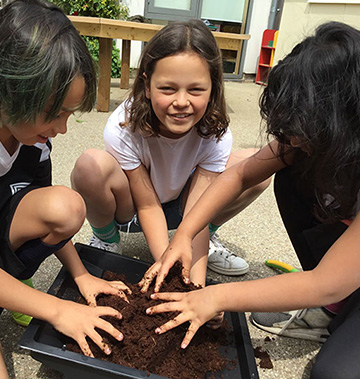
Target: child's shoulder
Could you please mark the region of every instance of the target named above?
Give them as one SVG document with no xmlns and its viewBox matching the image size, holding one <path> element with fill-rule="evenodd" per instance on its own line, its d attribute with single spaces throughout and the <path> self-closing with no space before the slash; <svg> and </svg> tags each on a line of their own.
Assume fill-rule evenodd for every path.
<svg viewBox="0 0 360 379">
<path fill-rule="evenodd" d="M 105 144 L 114 145 L 122 144 L 131 145 L 141 145 L 143 139 L 138 131 L 133 131 L 131 127 L 126 124 L 126 115 L 128 107 L 127 100 L 119 105 L 110 116 L 105 127 L 103 136 L 104 138 Z"/>
<path fill-rule="evenodd" d="M 212 136 L 209 138 L 201 138 L 203 142 L 203 144 L 208 145 L 225 146 L 230 145 L 228 144 L 232 145 L 232 140 L 233 140 L 231 131 L 229 127 L 225 130 L 225 131 L 223 135 L 218 139 L 216 136 Z"/>
</svg>

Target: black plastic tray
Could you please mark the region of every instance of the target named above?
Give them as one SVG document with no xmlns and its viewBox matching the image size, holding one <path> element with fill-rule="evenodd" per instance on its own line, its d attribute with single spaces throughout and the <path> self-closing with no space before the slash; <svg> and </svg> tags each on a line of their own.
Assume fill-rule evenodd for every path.
<svg viewBox="0 0 360 379">
<path fill-rule="evenodd" d="M 159 379 L 164 377 L 127 367 L 64 350 L 65 337 L 54 329 L 50 324 L 34 318 L 19 341 L 20 347 L 30 351 L 31 356 L 45 365 L 63 373 L 66 379 L 74 379 L 83 378 L 92 379 L 124 378 L 139 379 L 144 378 Z M 214 374 L 209 374 L 212 378 L 235 379 L 258 379 L 258 374 L 253 351 L 244 314 L 240 313 L 226 313 L 225 317 L 233 331 L 231 344 L 222 350 L 224 354 L 237 363 L 236 368 L 229 370 L 224 370 Z M 91 274 L 102 277 L 104 271 L 109 270 L 119 273 L 125 273 L 128 281 L 136 284 L 142 277 L 149 266 L 146 262 L 101 250 L 82 244 L 76 244 L 75 246 L 82 260 Z M 79 296 L 77 289 L 70 284 L 69 275 L 65 269 L 62 268 L 48 292 L 49 293 L 68 300 L 76 300 Z"/>
</svg>

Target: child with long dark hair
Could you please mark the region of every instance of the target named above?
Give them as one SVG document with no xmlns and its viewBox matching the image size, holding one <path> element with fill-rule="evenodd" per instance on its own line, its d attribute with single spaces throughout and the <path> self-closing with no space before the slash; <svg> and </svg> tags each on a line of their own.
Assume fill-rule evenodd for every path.
<svg viewBox="0 0 360 379">
<path fill-rule="evenodd" d="M 360 349 L 360 150 L 360 31 L 336 21 L 319 26 L 315 34 L 297 45 L 290 54 L 277 64 L 270 72 L 267 85 L 261 99 L 261 113 L 267 125 L 267 133 L 276 138 L 253 156 L 225 171 L 208 189 L 184 219 L 163 257 L 151 267 L 140 284 L 145 289 L 157 274 L 155 291 L 157 291 L 172 264 L 179 259 L 185 264 L 185 278 L 192 251 L 191 240 L 219 212 L 248 188 L 276 173 L 274 186 L 277 203 L 285 226 L 304 271 L 257 280 L 215 285 L 186 294 L 153 294 L 152 298 L 172 301 L 146 310 L 150 314 L 171 311 L 180 311 L 178 316 L 156 330 L 160 334 L 188 320 L 190 325 L 182 346 L 187 346 L 199 327 L 220 311 L 252 311 L 251 321 L 261 329 L 281 335 L 324 342 L 312 371 L 311 378 L 358 378 L 360 374 L 360 362 L 358 358 Z"/>
<path fill-rule="evenodd" d="M 212 34 L 200 19 L 167 25 L 145 46 L 138 71 L 129 99 L 119 106 L 109 118 L 104 134 L 106 151 L 92 149 L 84 152 L 77 162 L 72 174 L 72 186 L 84 197 L 87 207 L 87 216 L 94 234 L 90 243 L 103 249 L 119 251 L 119 228 L 137 215 L 141 228 L 133 222 L 129 231 L 143 231 L 154 259 L 159 260 L 169 243 L 168 229 L 174 229 L 211 182 L 228 167 L 253 153 L 253 149 L 236 152 L 230 155 L 232 139 L 225 105 L 221 53 Z M 268 183 L 262 183 L 250 189 L 210 222 L 210 253 L 209 248 L 209 227 L 205 227 L 194 240 L 194 256 L 190 265 L 192 280 L 199 284 L 205 284 L 207 261 L 211 270 L 230 275 L 239 275 L 248 272 L 248 264 L 222 246 L 213 234 L 217 228 L 247 206 L 263 191 Z"/>
<path fill-rule="evenodd" d="M 83 265 L 70 239 L 82 226 L 85 216 L 85 204 L 77 192 L 63 186 L 51 186 L 51 163 L 50 159 L 51 139 L 59 133 L 64 134 L 67 129 L 67 119 L 76 111 L 92 111 L 96 96 L 96 74 L 92 59 L 82 39 L 65 14 L 54 5 L 41 0 L 13 0 L 0 11 L 0 218 L 0 307 L 11 310 L 16 321 L 25 327 L 30 321 L 32 316 L 48 321 L 58 330 L 76 340 L 84 354 L 92 355 L 85 337 L 90 338 L 109 355 L 110 349 L 95 328 L 101 328 L 119 340 L 122 334 L 100 316 L 106 315 L 120 317 L 119 312 L 107 307 L 95 307 L 97 293 L 121 294 L 127 288 L 122 282 L 106 282 L 89 274 Z M 53 252 L 70 272 L 80 291 L 91 307 L 60 299 L 33 289 L 31 278 L 42 262 Z M 0 378 L 8 377 L 4 363 L 0 358 Z"/>
</svg>

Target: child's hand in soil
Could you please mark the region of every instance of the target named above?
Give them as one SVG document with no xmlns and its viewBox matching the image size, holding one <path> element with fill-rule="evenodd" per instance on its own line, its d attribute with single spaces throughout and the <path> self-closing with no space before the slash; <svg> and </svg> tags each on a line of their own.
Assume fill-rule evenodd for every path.
<svg viewBox="0 0 360 379">
<path fill-rule="evenodd" d="M 125 293 L 131 294 L 131 290 L 121 281 L 107 281 L 94 276 L 88 273 L 87 273 L 74 279 L 82 295 L 90 306 L 96 306 L 96 297 L 101 293 L 109 295 L 113 295 L 118 296 L 128 302 L 127 297 Z"/>
<path fill-rule="evenodd" d="M 82 305 L 71 301 L 67 301 L 63 300 L 58 310 L 55 319 L 50 320 L 56 330 L 74 339 L 78 344 L 84 355 L 94 357 L 86 339 L 87 336 L 107 355 L 111 354 L 111 348 L 103 341 L 103 337 L 94 329 L 101 329 L 119 341 L 123 339 L 123 334 L 110 323 L 101 318 L 103 316 L 111 316 L 120 319 L 122 318 L 121 313 L 110 307 L 91 307 L 86 305 Z"/>
<path fill-rule="evenodd" d="M 183 237 L 177 238 L 176 233 L 173 239 L 161 257 L 159 261 L 156 262 L 147 270 L 142 279 L 138 284 L 141 288 L 141 292 L 146 292 L 156 276 L 156 280 L 154 288 L 154 292 L 158 292 L 160 289 L 163 282 L 172 266 L 178 261 L 181 262 L 183 267 L 182 272 L 182 278 L 185 284 L 190 284 L 190 271 L 192 260 L 192 250 L 191 241 L 190 239 L 188 245 Z"/>
<path fill-rule="evenodd" d="M 171 301 L 148 308 L 145 312 L 149 315 L 166 312 L 180 312 L 177 316 L 161 326 L 156 328 L 155 332 L 161 334 L 178 326 L 186 322 L 190 322 L 190 325 L 182 342 L 181 347 L 186 348 L 200 327 L 208 321 L 217 317 L 221 311 L 216 308 L 216 301 L 211 287 L 205 287 L 205 288 L 189 292 L 169 293 L 156 293 L 151 295 L 151 299 L 158 300 Z"/>
</svg>

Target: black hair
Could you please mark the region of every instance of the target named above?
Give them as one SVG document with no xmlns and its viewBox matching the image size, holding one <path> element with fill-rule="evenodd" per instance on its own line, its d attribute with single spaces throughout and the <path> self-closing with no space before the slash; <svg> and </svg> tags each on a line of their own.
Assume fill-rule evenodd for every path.
<svg viewBox="0 0 360 379">
<path fill-rule="evenodd" d="M 329 222 L 353 216 L 355 203 L 360 187 L 360 31 L 348 25 L 338 22 L 328 22 L 318 27 L 314 35 L 307 38 L 294 47 L 291 53 L 278 63 L 270 72 L 267 85 L 260 100 L 261 115 L 265 119 L 268 134 L 274 136 L 279 142 L 279 155 L 283 157 L 284 152 L 289 149 L 291 137 L 296 137 L 301 143 L 295 150 L 302 159 L 295 159 L 294 163 L 301 171 L 303 176 L 312 183 L 317 201 L 315 212 L 319 220 Z M 308 154 L 302 153 L 299 148 L 305 149 Z"/>
<path fill-rule="evenodd" d="M 0 11 L 0 111 L 6 114 L 8 122 L 15 125 L 21 121 L 34 121 L 44 108 L 49 99 L 53 100 L 45 121 L 51 121 L 58 115 L 71 83 L 76 76 L 83 76 L 87 88 L 79 111 L 89 111 L 93 108 L 96 98 L 96 73 L 93 61 L 82 38 L 65 14 L 54 4 L 41 0 L 13 0 Z"/>
</svg>

